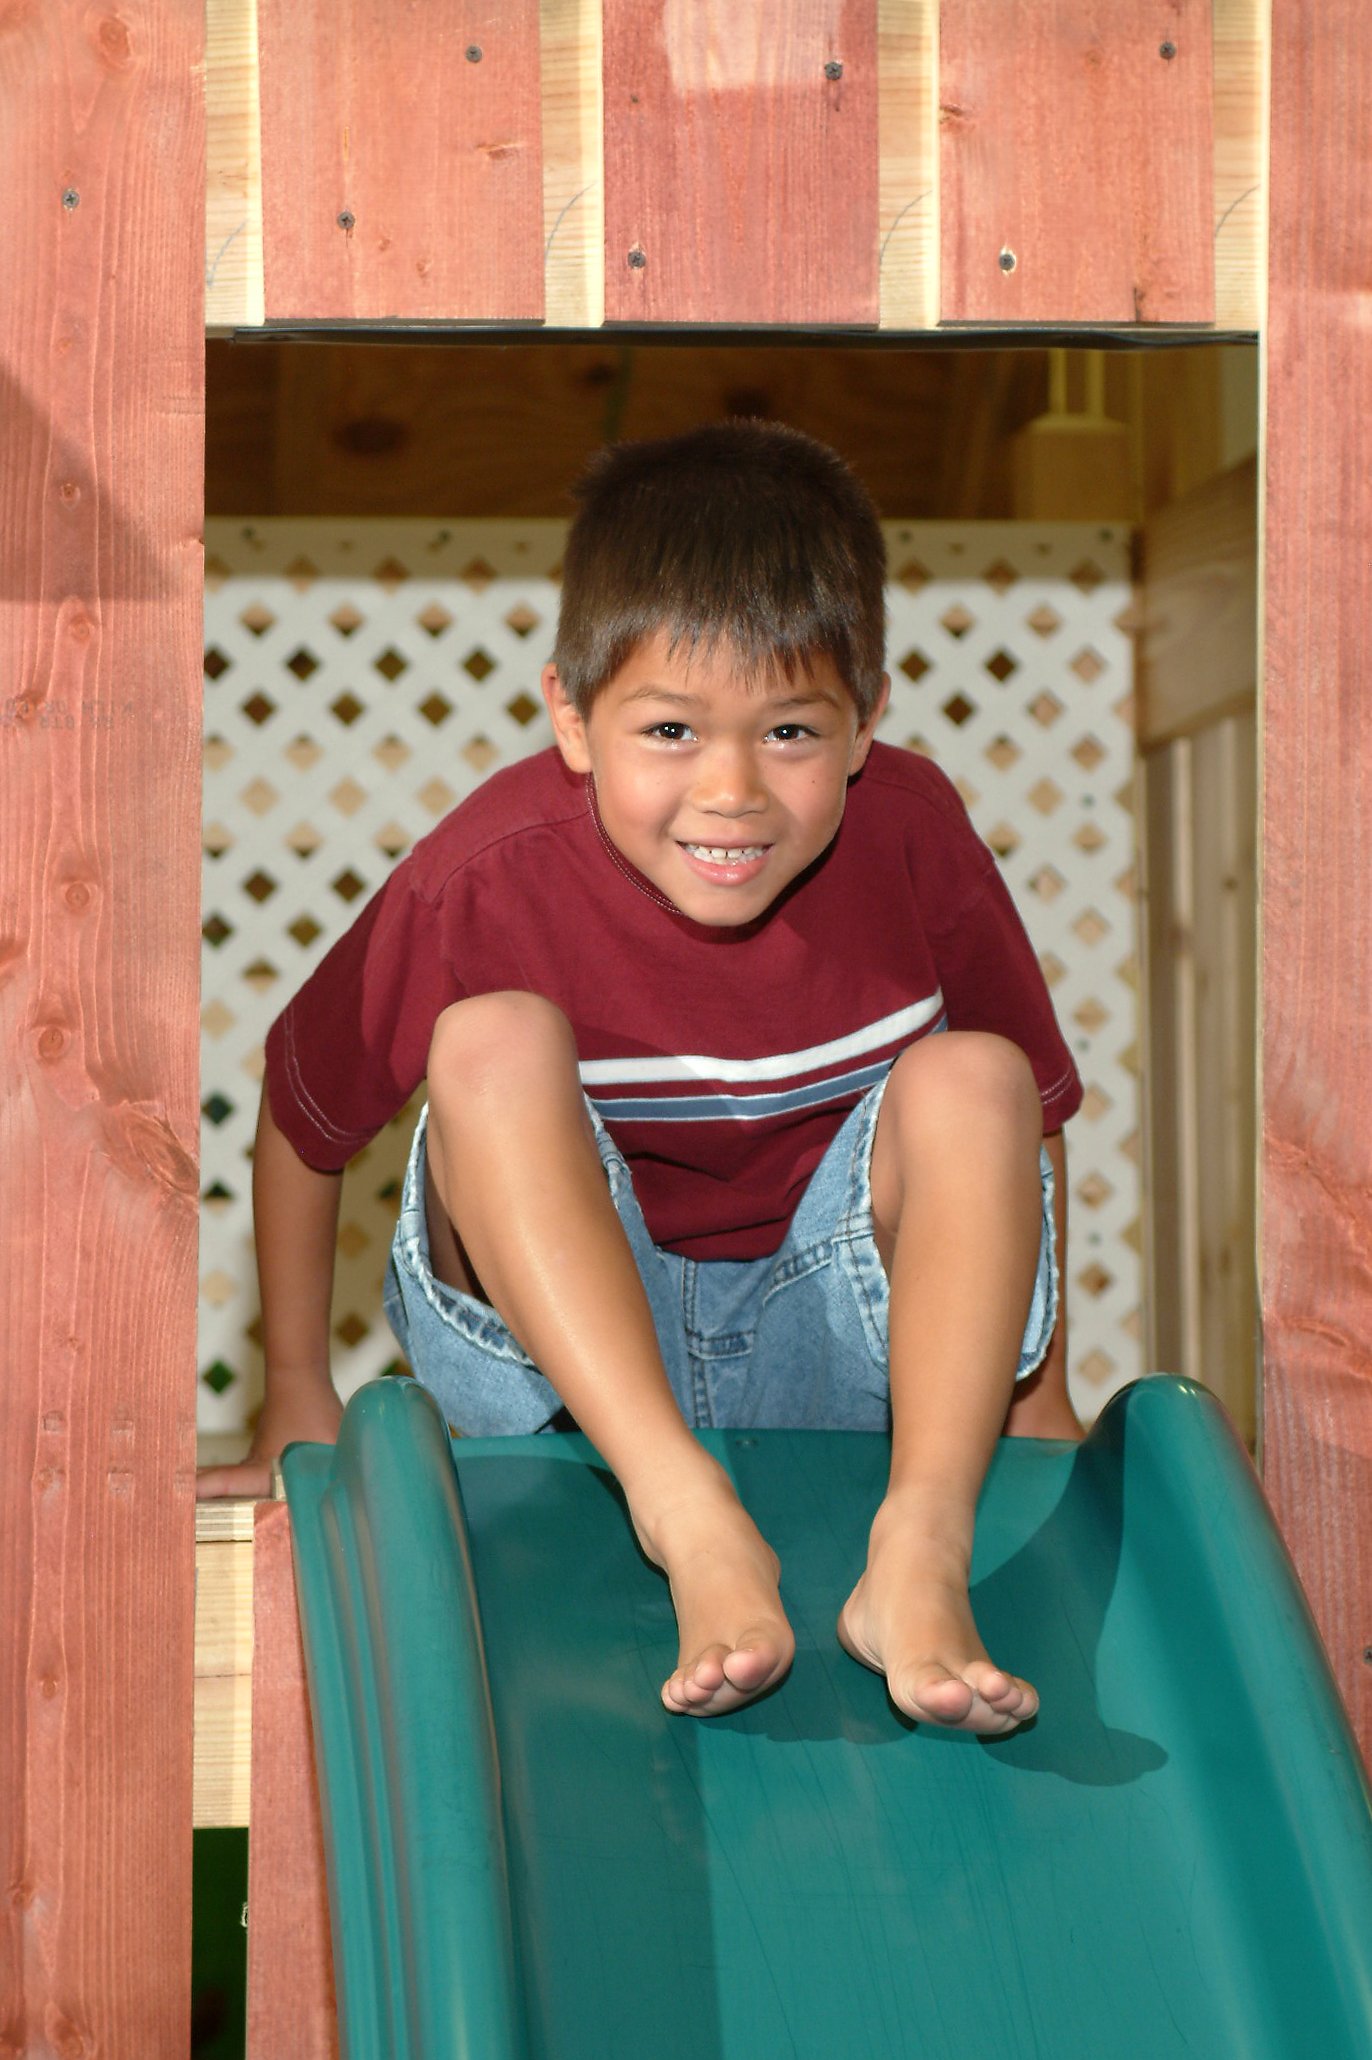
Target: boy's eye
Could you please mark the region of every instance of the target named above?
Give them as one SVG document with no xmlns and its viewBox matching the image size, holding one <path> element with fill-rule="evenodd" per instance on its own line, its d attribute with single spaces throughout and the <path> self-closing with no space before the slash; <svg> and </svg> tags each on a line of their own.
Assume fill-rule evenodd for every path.
<svg viewBox="0 0 1372 2060">
<path fill-rule="evenodd" d="M 778 741 L 785 743 L 816 736 L 817 732 L 808 726 L 798 723 L 782 723 L 774 726 L 769 734 Z"/>
<path fill-rule="evenodd" d="M 650 725 L 644 734 L 672 743 L 684 740 L 691 735 L 690 726 L 682 721 L 664 721 Z"/>
</svg>

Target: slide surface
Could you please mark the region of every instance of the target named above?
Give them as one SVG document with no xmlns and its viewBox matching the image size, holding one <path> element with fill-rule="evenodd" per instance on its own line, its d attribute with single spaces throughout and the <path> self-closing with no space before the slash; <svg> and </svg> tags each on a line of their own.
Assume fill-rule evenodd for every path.
<svg viewBox="0 0 1372 2060">
<path fill-rule="evenodd" d="M 1213 1398 L 1194 1385 L 1158 1376 L 1115 1397 L 1083 1447 L 1002 1440 L 979 1510 L 973 1601 L 989 1649 L 1041 1690 L 1036 1723 L 993 1743 L 906 1723 L 834 1639 L 834 1618 L 863 1561 L 866 1524 L 882 1490 L 885 1440 L 846 1432 L 706 1433 L 783 1562 L 783 1593 L 799 1638 L 793 1675 L 760 1705 L 706 1721 L 667 1716 L 656 1697 L 676 1650 L 666 1583 L 638 1554 L 618 1492 L 585 1439 L 555 1436 L 450 1443 L 434 1403 L 413 1381 L 385 1380 L 353 1399 L 336 1449 L 299 1444 L 285 1456 L 323 1802 L 343 2051 L 349 2060 L 882 2060 L 978 2055 L 980 2060 L 1363 2059 L 1372 2052 L 1372 1816 L 1360 1762 L 1299 1589 L 1249 1463 Z"/>
</svg>

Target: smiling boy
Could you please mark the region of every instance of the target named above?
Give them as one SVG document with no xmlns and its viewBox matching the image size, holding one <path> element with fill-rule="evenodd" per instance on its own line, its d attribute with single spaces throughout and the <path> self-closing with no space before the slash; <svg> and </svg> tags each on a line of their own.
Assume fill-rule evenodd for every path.
<svg viewBox="0 0 1372 2060">
<path fill-rule="evenodd" d="M 542 681 L 557 748 L 493 778 L 413 851 L 272 1028 L 253 1182 L 269 1386 L 251 1457 L 259 1466 L 293 1437 L 333 1437 L 339 1412 L 327 1370 L 328 1309 L 340 1169 L 428 1077 L 388 1278 L 387 1310 L 414 1369 L 458 1428 L 482 1435 L 539 1431 L 569 1412 L 619 1478 L 643 1550 L 668 1575 L 680 1633 L 679 1661 L 661 1690 L 668 1710 L 704 1716 L 734 1707 L 781 1681 L 794 1653 L 774 1557 L 693 1426 L 891 1428 L 891 1477 L 837 1634 L 913 1718 L 988 1732 L 1011 1730 L 1038 1707 L 1033 1688 L 986 1654 L 969 1608 L 968 1577 L 977 1492 L 1020 1381 L 1038 1379 L 1037 1428 L 1072 1435 L 1057 1326 L 1053 1142 L 1082 1092 L 1022 926 L 950 783 L 926 760 L 872 742 L 884 705 L 884 546 L 870 500 L 832 451 L 777 425 L 732 423 L 602 453 L 587 473 L 567 548 L 558 638 Z M 247 1472 L 204 1478 L 201 1493 L 243 1491 Z"/>
</svg>

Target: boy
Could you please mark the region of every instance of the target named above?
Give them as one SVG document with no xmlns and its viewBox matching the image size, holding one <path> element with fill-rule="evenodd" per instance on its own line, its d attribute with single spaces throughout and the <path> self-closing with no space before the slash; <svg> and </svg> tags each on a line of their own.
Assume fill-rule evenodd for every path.
<svg viewBox="0 0 1372 2060">
<path fill-rule="evenodd" d="M 892 1427 L 891 1481 L 837 1631 L 911 1717 L 996 1734 L 1034 1714 L 1034 1689 L 991 1661 L 974 1627 L 967 1586 L 976 1496 L 1019 1380 L 1042 1366 L 1057 1322 L 1053 1144 L 1082 1091 L 1019 919 L 951 784 L 926 760 L 872 742 L 884 705 L 884 546 L 872 503 L 833 451 L 781 426 L 734 422 L 601 453 L 587 472 L 567 546 L 557 644 L 542 681 L 557 747 L 492 778 L 410 854 L 272 1027 L 253 1178 L 268 1387 L 251 1457 L 260 1466 L 293 1438 L 333 1438 L 340 1413 L 326 1365 L 329 1298 L 340 1170 L 427 1077 L 387 1285 L 387 1310 L 413 1368 L 458 1428 L 477 1435 L 537 1431 L 567 1410 L 619 1478 L 643 1550 L 668 1575 L 680 1633 L 680 1661 L 661 1691 L 668 1710 L 704 1716 L 735 1707 L 781 1681 L 794 1652 L 773 1554 L 688 1425 Z M 1059 1347 L 1020 1428 L 1074 1435 Z M 262 1486 L 246 1468 L 205 1477 L 202 1494 Z"/>
</svg>

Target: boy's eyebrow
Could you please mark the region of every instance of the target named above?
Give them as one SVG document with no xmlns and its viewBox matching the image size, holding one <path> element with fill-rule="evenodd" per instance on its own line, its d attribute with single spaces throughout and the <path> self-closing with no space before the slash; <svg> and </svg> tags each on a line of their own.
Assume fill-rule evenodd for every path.
<svg viewBox="0 0 1372 2060">
<path fill-rule="evenodd" d="M 701 706 L 705 697 L 649 682 L 632 689 L 625 697 L 625 704 L 649 699 L 665 701 L 684 706 Z M 836 696 L 821 689 L 816 689 L 807 693 L 796 693 L 772 701 L 770 705 L 777 709 L 792 709 L 835 700 Z"/>
</svg>

